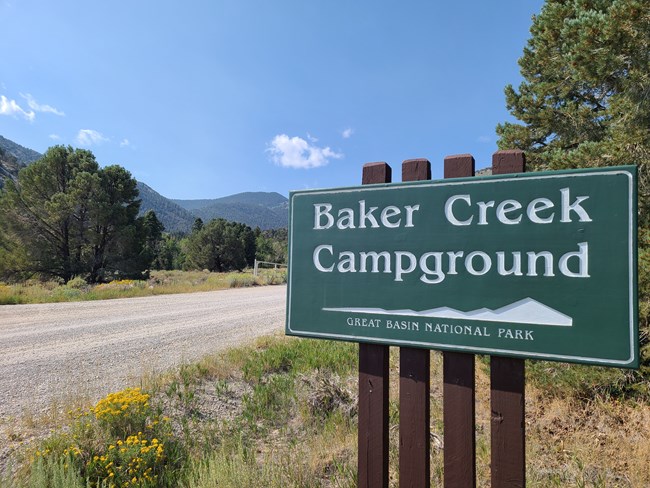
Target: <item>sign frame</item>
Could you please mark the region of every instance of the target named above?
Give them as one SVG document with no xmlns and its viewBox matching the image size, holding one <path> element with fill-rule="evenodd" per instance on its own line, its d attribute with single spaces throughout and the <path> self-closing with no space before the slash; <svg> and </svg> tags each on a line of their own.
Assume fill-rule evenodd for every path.
<svg viewBox="0 0 650 488">
<path fill-rule="evenodd" d="M 617 367 L 633 368 L 638 367 L 639 356 L 638 343 L 637 255 L 637 206 L 636 166 L 620 166 L 616 167 L 515 174 L 511 175 L 498 175 L 402 183 L 390 183 L 328 189 L 296 191 L 290 194 L 288 269 L 286 334 L 295 336 L 410 347 L 448 351 L 507 356 L 522 358 L 572 362 Z M 583 176 L 604 176 L 626 175 L 627 181 L 627 267 L 628 281 L 627 305 L 629 320 L 626 326 L 629 339 L 629 357 L 624 359 L 611 359 L 576 355 L 526 351 L 478 346 L 393 338 L 387 339 L 353 334 L 354 328 L 349 335 L 307 330 L 292 322 L 293 298 L 292 290 L 296 287 L 295 279 L 294 254 L 296 239 L 300 239 L 300 232 L 294 223 L 296 199 L 306 195 L 327 195 L 351 193 L 369 195 L 378 190 L 397 191 L 414 187 L 427 188 L 463 188 L 468 185 L 498 184 L 502 182 L 545 180 L 563 178 L 579 178 Z"/>
</svg>

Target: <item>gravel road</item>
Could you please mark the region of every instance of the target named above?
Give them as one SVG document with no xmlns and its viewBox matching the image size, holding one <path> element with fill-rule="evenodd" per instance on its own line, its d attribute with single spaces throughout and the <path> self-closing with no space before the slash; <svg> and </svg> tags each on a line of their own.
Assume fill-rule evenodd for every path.
<svg viewBox="0 0 650 488">
<path fill-rule="evenodd" d="M 255 337 L 282 330 L 285 317 L 286 286 L 268 286 L 208 292 L 101 301 L 30 305 L 0 306 L 0 420 L 30 412 L 37 414 L 68 398 L 86 397 L 92 401 L 127 386 L 136 386 L 143 375 L 166 370 L 183 362 L 195 360 L 221 349 L 247 342 Z"/>
</svg>

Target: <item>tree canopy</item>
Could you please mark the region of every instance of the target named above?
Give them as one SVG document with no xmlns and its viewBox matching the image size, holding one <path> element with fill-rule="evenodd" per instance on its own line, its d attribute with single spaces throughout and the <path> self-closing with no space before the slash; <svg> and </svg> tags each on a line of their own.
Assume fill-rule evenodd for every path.
<svg viewBox="0 0 650 488">
<path fill-rule="evenodd" d="M 252 266 L 255 258 L 256 246 L 255 235 L 251 228 L 241 223 L 231 222 L 221 219 L 214 219 L 206 224 L 199 226 L 195 225 L 194 231 L 189 237 L 186 244 L 186 254 L 187 260 L 185 264 L 188 268 L 205 269 L 218 272 L 236 270 L 241 271 L 247 266 Z"/>
<path fill-rule="evenodd" d="M 530 165 L 539 169 L 558 169 L 580 167 L 638 164 L 640 179 L 640 221 L 644 226 L 650 223 L 649 201 L 650 189 L 650 11 L 646 0 L 547 0 L 540 14 L 533 19 L 530 39 L 519 62 L 523 79 L 517 90 L 509 85 L 505 90 L 508 111 L 521 122 L 506 122 L 497 126 L 499 149 L 523 149 Z"/>
<path fill-rule="evenodd" d="M 151 239 L 161 237 L 153 230 L 153 237 L 143 240 L 138 227 L 144 224 L 137 219 L 140 204 L 136 182 L 124 168 L 116 165 L 100 168 L 91 151 L 61 146 L 56 146 L 49 149 L 41 159 L 20 171 L 17 182 L 9 181 L 0 196 L 0 211 L 4 217 L 0 223 L 2 251 L 0 272 L 5 275 L 39 275 L 59 278 L 65 282 L 78 275 L 93 283 L 114 277 L 137 275 L 150 266 L 151 258 L 142 253 L 144 245 L 151 245 Z M 143 223 L 155 227 L 155 222 Z"/>
<path fill-rule="evenodd" d="M 650 375 L 650 11 L 647 0 L 547 0 L 540 14 L 533 19 L 530 38 L 519 61 L 523 81 L 516 90 L 510 85 L 505 88 L 507 108 L 519 122 L 506 122 L 497 126 L 499 149 L 521 149 L 526 152 L 527 162 L 535 169 L 556 169 L 637 164 L 639 172 L 639 313 L 643 374 Z"/>
</svg>

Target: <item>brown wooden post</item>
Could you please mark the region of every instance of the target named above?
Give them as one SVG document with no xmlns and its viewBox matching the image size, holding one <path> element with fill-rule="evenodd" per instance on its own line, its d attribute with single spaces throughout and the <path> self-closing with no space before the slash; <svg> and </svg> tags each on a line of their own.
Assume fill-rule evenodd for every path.
<svg viewBox="0 0 650 488">
<path fill-rule="evenodd" d="M 389 347 L 382 345 L 359 343 L 359 406 L 358 429 L 358 488 L 388 488 L 389 444 L 389 417 L 388 413 L 389 377 Z M 362 184 L 385 183 L 391 182 L 392 169 L 387 163 L 368 163 L 363 166 Z"/>
<path fill-rule="evenodd" d="M 474 488 L 476 483 L 475 414 L 475 356 L 471 354 L 447 351 L 443 355 L 443 413 L 444 435 L 444 486 L 450 488 Z M 464 154 L 446 157 L 444 161 L 444 178 L 473 177 L 475 173 L 475 160 L 470 154 Z"/>
<path fill-rule="evenodd" d="M 430 351 L 426 349 L 400 347 L 400 370 L 399 397 L 400 401 L 399 450 L 399 484 L 400 488 L 409 487 L 428 487 L 430 483 Z M 431 179 L 431 166 L 429 161 L 425 159 L 414 159 L 404 161 L 402 165 L 402 181 L 415 181 Z"/>
<path fill-rule="evenodd" d="M 525 488 L 525 361 L 522 359 L 491 356 L 491 487 L 496 488 Z M 498 151 L 493 156 L 492 174 L 520 173 L 525 171 L 525 157 L 523 151 L 513 150 L 511 151 Z"/>
</svg>

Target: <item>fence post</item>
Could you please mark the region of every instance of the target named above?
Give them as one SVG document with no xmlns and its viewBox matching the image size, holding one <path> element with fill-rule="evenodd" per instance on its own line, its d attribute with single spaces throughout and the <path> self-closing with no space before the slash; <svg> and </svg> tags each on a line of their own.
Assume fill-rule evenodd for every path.
<svg viewBox="0 0 650 488">
<path fill-rule="evenodd" d="M 388 416 L 389 372 L 389 347 L 382 345 L 359 343 L 359 409 L 358 432 L 358 488 L 388 488 L 389 445 Z M 368 163 L 363 166 L 362 184 L 387 183 L 391 182 L 393 172 L 387 163 Z"/>
<path fill-rule="evenodd" d="M 444 435 L 444 486 L 450 488 L 474 488 L 476 484 L 475 415 L 475 358 L 473 354 L 445 351 L 443 355 L 443 413 Z M 444 178 L 471 177 L 475 176 L 475 159 L 469 154 L 463 154 L 446 157 L 444 161 Z"/>
<path fill-rule="evenodd" d="M 256 258 L 254 261 L 254 267 L 253 276 L 257 277 L 258 275 L 258 262 Z"/>
<path fill-rule="evenodd" d="M 524 488 L 526 483 L 525 472 L 525 363 L 524 359 L 491 356 L 491 458 L 491 487 L 496 488 Z M 492 173 L 497 174 L 520 173 L 525 171 L 525 154 L 521 151 L 513 150 L 511 151 L 497 151 L 493 156 Z"/>
</svg>

